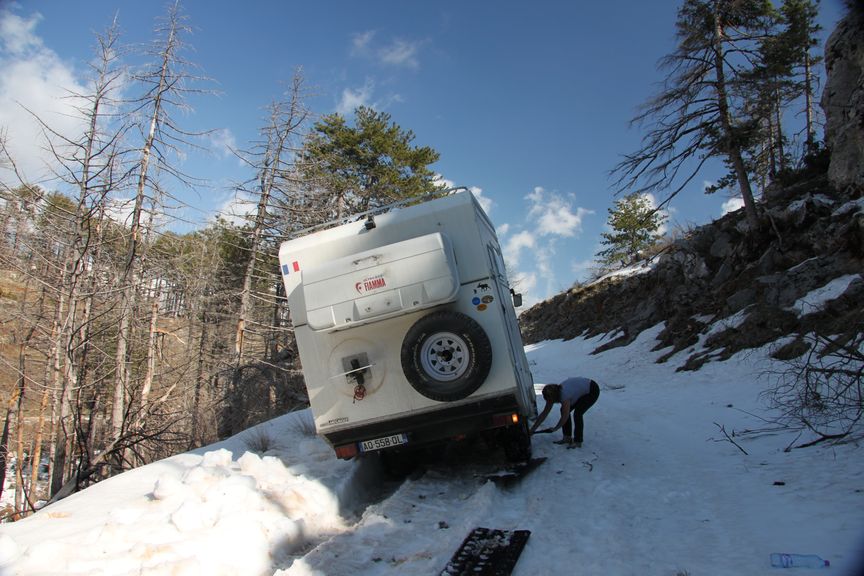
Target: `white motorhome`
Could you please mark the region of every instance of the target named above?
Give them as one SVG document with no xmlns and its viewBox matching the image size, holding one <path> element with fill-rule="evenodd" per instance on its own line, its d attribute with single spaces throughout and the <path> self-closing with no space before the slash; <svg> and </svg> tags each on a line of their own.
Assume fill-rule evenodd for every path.
<svg viewBox="0 0 864 576">
<path fill-rule="evenodd" d="M 405 202 L 353 217 L 353 221 L 300 236 L 280 245 L 279 260 L 317 433 L 332 445 L 338 457 L 347 459 L 366 452 L 405 450 L 452 438 L 478 434 L 498 440 L 511 460 L 528 460 L 531 451 L 527 420 L 537 416 L 534 387 L 514 309 L 520 298 L 509 286 L 499 243 L 491 222 L 470 191 L 453 192 L 412 206 Z"/>
</svg>

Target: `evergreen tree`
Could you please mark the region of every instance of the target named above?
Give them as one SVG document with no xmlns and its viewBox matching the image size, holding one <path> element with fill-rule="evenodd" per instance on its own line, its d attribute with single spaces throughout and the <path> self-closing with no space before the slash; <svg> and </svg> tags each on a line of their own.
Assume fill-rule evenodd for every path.
<svg viewBox="0 0 864 576">
<path fill-rule="evenodd" d="M 609 267 L 626 266 L 638 259 L 641 254 L 655 245 L 661 237 L 659 230 L 667 218 L 652 206 L 651 200 L 645 195 L 635 193 L 615 201 L 614 207 L 608 209 L 609 215 L 607 222 L 612 231 L 602 233 L 602 244 L 609 247 L 597 253 L 602 264 Z"/>
<path fill-rule="evenodd" d="M 815 146 L 814 95 L 815 89 L 813 67 L 822 61 L 821 57 L 811 54 L 811 50 L 818 45 L 817 35 L 821 28 L 815 21 L 818 11 L 818 0 L 785 0 L 780 10 L 785 28 L 782 34 L 782 40 L 787 46 L 793 80 L 793 96 L 803 96 L 805 109 L 807 153 L 811 153 Z"/>
<path fill-rule="evenodd" d="M 431 148 L 413 146 L 414 134 L 391 121 L 390 115 L 367 107 L 359 107 L 355 112 L 355 126 L 349 126 L 344 117 L 338 114 L 327 115 L 315 125 L 305 144 L 302 154 L 302 170 L 305 178 L 321 196 L 320 202 L 327 206 L 331 218 L 339 218 L 351 213 L 367 210 L 406 198 L 416 197 L 435 190 L 434 175 L 429 166 L 438 160 L 440 154 Z"/>
<path fill-rule="evenodd" d="M 742 75 L 748 85 L 753 85 L 752 95 L 745 104 L 744 110 L 754 128 L 751 147 L 748 151 L 748 170 L 761 176 L 764 185 L 789 169 L 797 154 L 789 145 L 790 139 L 785 130 L 783 114 L 790 106 L 803 107 L 805 142 L 804 155 L 816 150 L 813 102 L 814 81 L 811 67 L 821 59 L 810 54 L 811 48 L 817 44 L 815 35 L 820 28 L 815 22 L 817 7 L 811 0 L 785 0 L 778 11 L 772 11 L 766 23 L 771 28 L 759 42 L 757 65 Z"/>
</svg>

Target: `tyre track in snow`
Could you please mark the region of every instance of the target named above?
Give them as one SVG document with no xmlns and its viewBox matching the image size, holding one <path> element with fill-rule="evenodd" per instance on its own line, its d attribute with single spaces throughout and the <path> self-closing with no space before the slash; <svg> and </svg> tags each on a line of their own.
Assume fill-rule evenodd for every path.
<svg viewBox="0 0 864 576">
<path fill-rule="evenodd" d="M 482 477 L 495 467 L 488 462 L 473 464 L 467 458 L 431 467 L 423 476 L 406 479 L 392 494 L 358 511 L 359 517 L 350 529 L 316 545 L 281 574 L 296 576 L 315 574 L 427 575 L 439 573 L 471 529 L 480 526 L 507 530 L 526 529 L 533 532 L 512 575 L 536 576 L 538 568 L 551 565 L 584 567 L 586 573 L 635 574 L 671 574 L 694 569 L 676 562 L 693 543 L 708 550 L 728 550 L 745 543 L 734 542 L 734 521 L 714 506 L 714 496 L 699 487 L 703 475 L 729 472 L 699 465 L 708 437 L 692 433 L 692 424 L 671 406 L 663 413 L 640 413 L 638 395 L 621 390 L 605 392 L 603 410 L 590 415 L 585 449 L 568 449 L 552 444 L 553 435 L 537 435 L 534 442 L 536 457 L 547 457 L 547 461 L 520 481 L 508 486 L 498 486 Z M 643 537 L 648 533 L 680 533 L 683 522 L 693 541 L 670 541 L 661 551 L 652 547 L 656 539 Z M 666 449 L 673 437 L 677 447 L 686 433 L 692 437 L 687 454 Z M 710 553 L 706 565 L 713 574 L 737 574 L 733 566 L 726 572 L 710 562 Z M 652 485 L 653 500 L 642 500 L 646 483 Z M 363 481 L 377 483 L 374 473 Z"/>
<path fill-rule="evenodd" d="M 279 574 L 286 576 L 307 576 L 311 574 L 428 575 L 440 572 L 469 531 L 487 518 L 499 496 L 497 487 L 482 476 L 496 468 L 493 464 L 485 463 L 477 465 L 460 462 L 434 464 L 424 471 L 404 480 L 394 492 L 380 501 L 369 504 L 360 514 L 356 522 L 349 530 L 319 543 Z M 375 482 L 381 479 L 373 474 L 367 474 L 367 481 Z"/>
</svg>

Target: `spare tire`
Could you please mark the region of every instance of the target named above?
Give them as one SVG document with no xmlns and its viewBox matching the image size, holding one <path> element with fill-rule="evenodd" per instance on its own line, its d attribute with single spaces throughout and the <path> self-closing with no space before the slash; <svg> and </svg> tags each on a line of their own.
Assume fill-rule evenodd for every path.
<svg viewBox="0 0 864 576">
<path fill-rule="evenodd" d="M 411 385 L 422 395 L 433 400 L 447 402 L 463 399 L 478 389 L 487 378 L 492 362 L 492 349 L 489 338 L 479 323 L 464 314 L 453 311 L 441 311 L 422 317 L 411 327 L 404 338 L 401 350 L 401 362 L 404 374 Z"/>
</svg>

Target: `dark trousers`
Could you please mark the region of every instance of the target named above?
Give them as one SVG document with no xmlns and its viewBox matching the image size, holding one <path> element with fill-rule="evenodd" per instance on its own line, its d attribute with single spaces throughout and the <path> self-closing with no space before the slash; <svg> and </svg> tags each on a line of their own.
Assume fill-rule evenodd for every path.
<svg viewBox="0 0 864 576">
<path fill-rule="evenodd" d="M 572 437 L 575 442 L 583 442 L 584 424 L 583 417 L 586 411 L 597 401 L 600 391 L 598 384 L 592 380 L 590 383 L 589 393 L 581 397 L 575 402 L 571 408 L 572 412 L 571 416 L 562 426 L 563 435 L 565 439 Z"/>
</svg>

